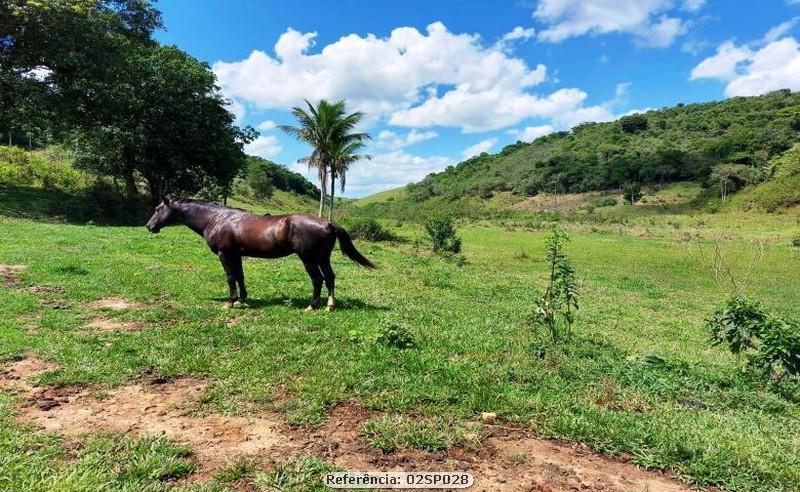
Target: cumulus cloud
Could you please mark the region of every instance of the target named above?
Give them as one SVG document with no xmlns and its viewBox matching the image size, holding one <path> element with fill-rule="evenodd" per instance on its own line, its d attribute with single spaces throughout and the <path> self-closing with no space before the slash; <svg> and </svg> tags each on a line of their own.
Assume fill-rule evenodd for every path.
<svg viewBox="0 0 800 492">
<path fill-rule="evenodd" d="M 395 28 L 388 37 L 348 35 L 312 54 L 316 33 L 302 33 L 290 28 L 281 35 L 274 47 L 274 57 L 263 51 L 253 51 L 246 59 L 234 62 L 215 62 L 213 69 L 225 94 L 237 101 L 244 102 L 263 109 L 285 109 L 301 103 L 304 98 L 311 100 L 345 98 L 353 109 L 364 111 L 376 118 L 409 109 L 427 97 L 432 97 L 440 87 L 456 87 L 447 93 L 457 91 L 460 99 L 483 101 L 495 91 L 505 94 L 518 95 L 545 79 L 546 69 L 542 64 L 531 69 L 524 60 L 513 57 L 497 46 L 483 46 L 478 35 L 451 33 L 440 21 L 428 25 L 425 33 L 410 27 Z M 484 121 L 474 122 L 473 127 L 487 128 L 496 126 L 497 117 L 492 107 L 482 107 Z M 524 39 L 533 35 L 531 29 L 517 28 L 504 36 L 505 42 Z M 504 114 L 499 119 L 506 122 L 508 116 Z M 500 108 L 500 113 L 507 113 L 508 109 Z"/>
<path fill-rule="evenodd" d="M 384 148 L 392 150 L 397 150 L 408 147 L 415 144 L 438 137 L 438 134 L 434 131 L 427 131 L 421 132 L 414 129 L 404 135 L 400 135 L 394 131 L 384 130 L 379 133 L 375 144 L 377 148 Z"/>
<path fill-rule="evenodd" d="M 497 142 L 497 138 L 491 138 L 489 139 L 483 140 L 463 150 L 462 155 L 464 159 L 467 159 L 479 155 L 484 152 L 488 152 Z"/>
<path fill-rule="evenodd" d="M 371 160 L 360 161 L 348 171 L 346 195 L 350 197 L 362 197 L 378 192 L 399 187 L 420 180 L 430 173 L 440 171 L 452 163 L 450 159 L 441 156 L 423 157 L 410 154 L 402 150 L 396 150 L 388 152 L 375 154 Z M 307 174 L 307 165 L 297 163 L 291 167 L 299 173 Z"/>
<path fill-rule="evenodd" d="M 786 88 L 794 90 L 800 90 L 800 46 L 794 37 L 783 37 L 795 24 L 798 20 L 792 19 L 769 30 L 762 40 L 739 46 L 732 41 L 727 41 L 720 45 L 714 55 L 705 59 L 691 70 L 691 80 L 707 78 L 726 81 L 725 93 L 728 97 L 758 95 L 771 91 Z"/>
<path fill-rule="evenodd" d="M 269 159 L 279 154 L 282 150 L 277 138 L 273 135 L 263 135 L 258 137 L 252 142 L 244 146 L 245 154 L 257 156 Z"/>
<path fill-rule="evenodd" d="M 270 120 L 266 120 L 259 123 L 255 128 L 261 131 L 266 131 L 274 129 L 278 126 L 277 125 L 274 121 Z"/>
<path fill-rule="evenodd" d="M 526 127 L 522 130 L 513 130 L 509 131 L 509 134 L 524 142 L 531 142 L 542 136 L 552 133 L 556 130 L 552 125 L 540 125 L 538 126 L 530 126 Z"/>
<path fill-rule="evenodd" d="M 669 46 L 675 38 L 686 32 L 687 26 L 685 21 L 671 13 L 677 8 L 686 12 L 696 12 L 704 6 L 704 0 L 686 0 L 679 4 L 672 0 L 540 0 L 534 13 L 534 18 L 548 25 L 547 29 L 539 32 L 538 37 L 542 41 L 556 43 L 561 42 L 569 38 L 588 34 L 595 35 L 617 32 L 633 34 L 639 45 L 651 47 L 662 47 Z"/>
</svg>

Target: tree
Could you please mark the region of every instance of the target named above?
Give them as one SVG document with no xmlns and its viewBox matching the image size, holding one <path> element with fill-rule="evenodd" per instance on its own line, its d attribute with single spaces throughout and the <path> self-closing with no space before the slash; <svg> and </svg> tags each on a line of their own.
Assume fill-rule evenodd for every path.
<svg viewBox="0 0 800 492">
<path fill-rule="evenodd" d="M 128 46 L 132 44 L 154 44 L 150 37 L 153 31 L 161 26 L 160 13 L 146 0 L 50 0 L 46 1 L 4 0 L 0 5 L 0 127 L 9 133 L 24 134 L 23 125 L 61 131 L 78 120 L 86 125 L 103 123 L 94 114 L 106 110 L 102 100 L 107 91 L 115 86 L 117 73 Z"/>
<path fill-rule="evenodd" d="M 346 175 L 350 165 L 362 159 L 371 159 L 371 156 L 367 154 L 358 154 L 364 147 L 363 141 L 354 140 L 347 142 L 342 142 L 332 151 L 331 160 L 331 200 L 328 215 L 328 220 L 332 222 L 334 204 L 335 186 L 336 177 L 340 177 L 341 191 L 344 192 L 346 184 Z"/>
<path fill-rule="evenodd" d="M 274 185 L 267 165 L 264 162 L 254 161 L 248 164 L 245 177 L 245 180 L 252 195 L 255 199 L 263 200 L 271 198 L 274 192 Z"/>
<path fill-rule="evenodd" d="M 300 126 L 280 125 L 280 129 L 296 138 L 309 144 L 313 149 L 311 154 L 300 160 L 309 164 L 309 169 L 313 168 L 317 169 L 320 182 L 320 199 L 319 216 L 323 217 L 328 173 L 332 170 L 332 158 L 337 149 L 341 149 L 352 142 L 363 142 L 369 138 L 369 134 L 352 131 L 365 115 L 359 111 L 347 115 L 344 100 L 331 103 L 323 99 L 315 106 L 306 100 L 307 110 L 299 106 L 292 109 L 292 113 L 298 120 Z"/>
<path fill-rule="evenodd" d="M 77 150 L 76 165 L 110 175 L 122 177 L 128 184 L 129 191 L 135 191 L 134 176 L 141 176 L 147 184 L 151 199 L 155 202 L 166 192 L 194 193 L 202 189 L 217 187 L 225 196 L 245 162 L 243 146 L 258 134 L 251 128 L 241 129 L 234 125 L 234 117 L 226 108 L 226 102 L 215 84 L 215 77 L 209 67 L 178 49 L 155 44 L 150 46 L 129 46 L 125 65 L 117 72 L 118 86 L 104 95 L 104 101 L 108 109 L 102 116 L 102 124 L 79 128 L 73 141 Z"/>
</svg>

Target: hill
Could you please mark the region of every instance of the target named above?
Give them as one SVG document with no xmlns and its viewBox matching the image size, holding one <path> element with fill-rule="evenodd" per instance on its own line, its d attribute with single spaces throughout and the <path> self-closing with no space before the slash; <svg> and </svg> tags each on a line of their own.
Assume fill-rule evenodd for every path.
<svg viewBox="0 0 800 492">
<path fill-rule="evenodd" d="M 619 189 L 630 183 L 640 186 L 662 186 L 669 183 L 690 181 L 720 188 L 727 194 L 768 181 L 771 177 L 771 162 L 800 140 L 800 94 L 782 90 L 761 96 L 734 98 L 718 102 L 676 106 L 623 117 L 616 121 L 604 123 L 585 123 L 572 129 L 543 136 L 530 143 L 519 142 L 505 147 L 497 154 L 481 154 L 407 186 L 405 196 L 394 190 L 383 194 L 398 197 L 390 203 L 381 196 L 364 198 L 360 203 L 377 207 L 389 215 L 404 215 L 411 208 L 421 211 L 435 211 L 446 207 L 461 214 L 487 205 L 485 201 L 506 191 L 519 199 L 543 193 L 560 194 Z"/>
<path fill-rule="evenodd" d="M 114 178 L 75 168 L 71 152 L 59 147 L 52 147 L 41 150 L 28 151 L 16 147 L 0 146 L 0 216 L 83 223 L 91 221 L 100 224 L 142 224 L 152 212 L 152 206 L 141 196 L 132 199 L 123 192 L 124 185 Z M 278 164 L 255 157 L 250 157 L 244 174 L 235 181 L 233 188 L 234 194 L 227 199 L 229 205 L 244 208 L 257 213 L 310 212 L 316 209 L 318 189 L 301 175 L 293 172 Z M 214 187 L 199 196 L 212 200 L 218 190 Z M 264 194 L 255 193 L 251 187 L 254 180 L 264 186 L 261 190 Z"/>
</svg>

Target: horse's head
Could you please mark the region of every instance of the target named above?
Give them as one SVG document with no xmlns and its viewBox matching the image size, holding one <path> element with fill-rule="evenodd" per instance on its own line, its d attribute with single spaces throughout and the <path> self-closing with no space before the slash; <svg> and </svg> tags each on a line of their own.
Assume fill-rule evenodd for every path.
<svg viewBox="0 0 800 492">
<path fill-rule="evenodd" d="M 160 204 L 156 206 L 154 213 L 147 223 L 146 226 L 151 233 L 158 233 L 163 227 L 171 225 L 175 223 L 176 213 L 174 206 L 174 198 L 168 196 L 164 196 Z"/>
</svg>

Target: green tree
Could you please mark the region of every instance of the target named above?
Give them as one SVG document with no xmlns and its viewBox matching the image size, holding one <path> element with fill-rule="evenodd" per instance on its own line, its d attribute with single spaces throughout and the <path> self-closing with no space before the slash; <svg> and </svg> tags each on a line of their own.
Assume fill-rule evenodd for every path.
<svg viewBox="0 0 800 492">
<path fill-rule="evenodd" d="M 225 197 L 245 162 L 243 146 L 258 134 L 250 128 L 241 129 L 234 125 L 234 117 L 226 108 L 226 102 L 215 84 L 215 77 L 209 67 L 176 48 L 157 45 L 129 46 L 125 64 L 117 74 L 117 89 L 105 95 L 106 110 L 101 124 L 79 128 L 73 141 L 77 150 L 76 164 L 80 167 L 123 178 L 128 184 L 129 191 L 135 191 L 134 178 L 139 175 L 145 181 L 152 200 L 157 201 L 166 192 L 194 193 L 202 189 L 218 188 Z"/>
<path fill-rule="evenodd" d="M 364 114 L 360 112 L 347 114 L 344 100 L 331 103 L 323 99 L 315 106 L 306 100 L 307 109 L 298 106 L 292 109 L 292 113 L 299 122 L 299 126 L 280 125 L 281 130 L 310 145 L 313 149 L 311 154 L 301 160 L 317 170 L 320 181 L 320 199 L 319 216 L 323 217 L 328 174 L 332 171 L 333 159 L 336 149 L 341 149 L 352 142 L 362 142 L 368 139 L 369 135 L 365 133 L 354 132 L 354 129 L 363 118 Z"/>
</svg>

